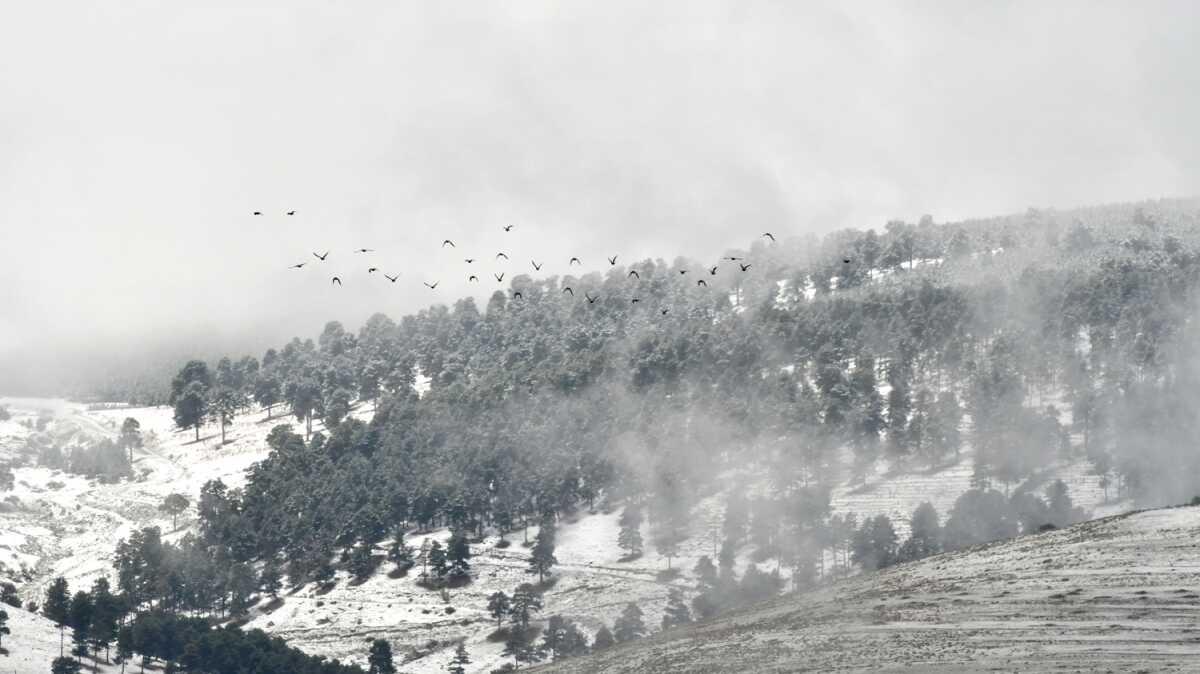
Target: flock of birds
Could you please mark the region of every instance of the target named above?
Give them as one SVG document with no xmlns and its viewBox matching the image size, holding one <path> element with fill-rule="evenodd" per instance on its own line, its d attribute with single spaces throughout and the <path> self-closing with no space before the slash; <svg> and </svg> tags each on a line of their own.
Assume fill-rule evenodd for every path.
<svg viewBox="0 0 1200 674">
<path fill-rule="evenodd" d="M 331 252 L 327 250 L 323 252 L 311 252 L 316 262 L 301 262 L 291 265 L 288 269 L 301 269 L 310 264 L 325 263 Z M 736 263 L 742 274 L 747 272 L 753 267 L 751 263 L 745 262 L 745 258 L 734 256 L 726 256 L 723 260 Z M 582 260 L 578 257 L 570 257 L 567 267 L 584 265 Z M 431 283 L 425 280 L 422 285 L 431 290 L 436 290 L 441 281 L 437 280 Z M 544 267 L 545 262 L 530 260 L 533 271 L 539 271 Z M 444 239 L 440 248 L 457 248 L 455 242 L 450 239 Z M 397 283 L 400 274 L 393 275 L 383 272 L 382 276 L 392 283 Z M 600 297 L 585 292 L 584 297 L 589 304 L 594 304 Z M 506 272 L 492 272 L 497 283 L 503 283 Z M 335 275 L 330 278 L 330 285 L 343 286 L 341 277 Z M 365 254 L 375 253 L 374 249 L 360 248 L 351 251 L 355 254 Z M 639 272 L 635 269 L 630 269 L 626 277 L 641 280 Z M 710 276 L 716 276 L 720 266 L 715 265 L 706 269 Z M 617 266 L 618 254 L 606 258 L 610 266 Z M 509 256 L 503 252 L 497 252 L 494 259 L 509 261 Z M 560 293 L 575 296 L 574 289 L 565 285 Z M 367 271 L 370 275 L 381 271 L 379 267 L 368 265 Z M 467 281 L 472 283 L 479 282 L 479 277 L 475 274 L 468 274 Z M 510 224 L 502 226 L 503 232 L 510 233 L 515 229 L 515 225 Z M 523 299 L 522 292 L 514 290 L 511 295 L 514 300 Z M 702 278 L 695 281 L 698 287 L 708 287 L 707 281 Z M 776 239 L 772 233 L 766 232 L 761 235 L 774 243 Z M 474 264 L 478 259 L 468 257 L 463 260 L 466 265 Z M 630 304 L 636 304 L 642 301 L 638 296 L 629 298 Z M 677 271 L 681 276 L 690 273 L 688 269 L 681 269 Z M 296 210 L 286 211 L 286 216 L 295 216 Z M 253 211 L 254 217 L 263 215 L 262 211 Z M 669 310 L 664 308 L 659 311 L 666 316 Z"/>
</svg>

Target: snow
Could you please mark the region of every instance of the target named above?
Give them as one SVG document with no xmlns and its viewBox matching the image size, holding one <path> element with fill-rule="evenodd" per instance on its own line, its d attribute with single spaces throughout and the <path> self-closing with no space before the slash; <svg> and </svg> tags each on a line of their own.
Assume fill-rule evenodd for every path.
<svg viewBox="0 0 1200 674">
<path fill-rule="evenodd" d="M 0 606 L 9 616 L 8 625 L 12 634 L 3 637 L 3 652 L 0 656 L 0 672 L 7 674 L 44 674 L 50 670 L 50 663 L 60 655 L 60 634 L 58 628 L 48 619 L 24 610 L 5 605 Z M 105 665 L 102 654 L 97 672 L 109 673 L 121 671 L 118 665 Z M 63 636 L 67 653 L 71 647 L 71 629 L 66 629 Z M 90 659 L 86 659 L 84 671 L 92 672 Z M 136 669 L 127 667 L 127 671 L 136 671 Z"/>
<path fill-rule="evenodd" d="M 139 419 L 147 445 L 134 453 L 135 480 L 110 485 L 31 465 L 15 468 L 16 484 L 6 508 L 0 509 L 0 575 L 19 585 L 23 599 L 40 599 L 51 579 L 62 574 L 74 588 L 86 587 L 100 574 L 110 574 L 114 544 L 140 527 L 155 525 L 170 533 L 171 520 L 156 509 L 165 496 L 178 491 L 194 500 L 205 481 L 219 478 L 232 488 L 244 484 L 246 469 L 266 456 L 266 436 L 277 423 L 302 431 L 290 416 L 268 419 L 261 410 L 235 419 L 222 446 L 215 426 L 207 425 L 196 443 L 192 431 L 175 430 L 170 407 L 89 410 L 63 401 L 49 405 L 32 403 L 19 407 L 10 403 L 15 418 L 0 425 L 0 452 L 17 452 L 32 431 L 20 422 L 36 420 L 38 407 L 57 411 L 48 431 L 58 438 L 114 437 L 126 416 Z M 279 635 L 306 652 L 364 664 L 370 638 L 389 638 L 398 657 L 415 657 L 400 668 L 406 673 L 442 672 L 458 640 L 465 640 L 473 661 L 470 671 L 488 671 L 503 664 L 502 644 L 486 641 L 496 625 L 486 613 L 487 596 L 537 579 L 526 571 L 528 551 L 520 531 L 507 536 L 513 545 L 500 550 L 495 533 L 472 546 L 474 582 L 451 591 L 448 605 L 437 592 L 417 586 L 418 567 L 402 578 L 389 578 L 390 564 L 384 562 L 374 576 L 359 585 L 340 572 L 332 589 L 323 592 L 311 585 L 282 593 L 280 602 L 260 601 L 247 625 Z M 559 522 L 555 584 L 545 592 L 543 618 L 558 613 L 577 621 L 590 635 L 604 622 L 610 625 L 628 601 L 638 602 L 650 627 L 658 626 L 670 584 L 657 579 L 668 563 L 650 547 L 640 559 L 623 562 L 616 544 L 619 512 L 581 512 Z M 924 500 L 931 500 L 944 518 L 956 497 L 970 485 L 970 451 L 967 447 L 960 463 L 931 472 L 881 463 L 863 484 L 851 483 L 848 474 L 833 491 L 834 513 L 889 514 L 903 537 L 911 511 Z M 671 582 L 693 594 L 690 571 L 701 555 L 715 556 L 724 497 L 709 494 L 693 510 L 689 535 L 671 565 L 685 574 Z M 1103 504 L 1098 482 L 1082 461 L 1055 463 L 1042 478 L 1045 485 L 1062 476 L 1077 504 L 1101 513 L 1129 507 L 1124 503 Z M 430 536 L 444 541 L 450 534 L 443 530 L 408 537 L 417 548 Z M 184 514 L 170 540 L 195 527 L 194 515 Z M 370 419 L 371 405 L 361 405 L 352 412 L 355 418 Z M 737 565 L 740 573 L 749 565 L 747 545 Z M 776 560 L 766 560 L 759 568 L 773 571 Z M 387 540 L 375 552 L 382 559 Z"/>
</svg>

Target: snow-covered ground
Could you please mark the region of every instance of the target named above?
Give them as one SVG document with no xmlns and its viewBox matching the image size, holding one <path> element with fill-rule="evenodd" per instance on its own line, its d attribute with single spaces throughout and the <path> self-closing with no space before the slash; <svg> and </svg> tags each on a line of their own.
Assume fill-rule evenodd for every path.
<svg viewBox="0 0 1200 674">
<path fill-rule="evenodd" d="M 53 622 L 39 615 L 5 605 L 0 606 L 8 615 L 8 625 L 12 633 L 3 637 L 0 655 L 0 671 L 4 674 L 45 674 L 50 671 L 50 663 L 60 655 L 60 645 L 65 645 L 65 652 L 70 653 L 72 633 L 68 628 L 60 639 L 60 632 Z M 107 673 L 120 672 L 119 665 L 105 665 L 102 654 L 97 669 L 93 671 L 91 659 L 84 659 L 85 671 Z M 126 671 L 137 671 L 135 664 Z"/>
<path fill-rule="evenodd" d="M 23 598 L 40 600 L 49 581 L 61 574 L 76 588 L 88 587 L 97 575 L 110 573 L 115 543 L 141 527 L 155 525 L 169 533 L 172 521 L 156 509 L 166 495 L 177 491 L 194 500 L 205 481 L 219 478 L 232 487 L 243 484 L 245 469 L 266 455 L 265 437 L 276 424 L 295 422 L 282 415 L 268 421 L 261 411 L 237 418 L 227 432 L 228 442 L 222 446 L 215 425 L 207 426 L 196 443 L 192 431 L 176 431 L 169 407 L 89 410 L 60 400 L 48 405 L 8 401 L 15 418 L 0 424 L 0 461 L 20 449 L 39 415 L 56 414 L 47 427 L 56 438 L 114 437 L 126 416 L 139 419 L 147 445 L 134 453 L 135 480 L 110 485 L 31 465 L 15 468 L 16 484 L 0 508 L 0 578 L 9 578 L 21 588 Z M 375 576 L 358 585 L 340 572 L 333 589 L 319 593 L 313 585 L 281 594 L 281 603 L 260 603 L 248 625 L 274 633 L 309 653 L 363 663 L 370 638 L 389 638 L 406 672 L 442 672 L 458 640 L 465 640 L 473 661 L 470 671 L 488 671 L 503 663 L 502 644 L 486 640 L 496 625 L 486 613 L 487 596 L 497 591 L 511 592 L 518 584 L 537 579 L 526 572 L 527 549 L 521 531 L 507 536 L 514 544 L 501 550 L 494 535 L 473 546 L 473 583 L 449 591 L 449 600 L 416 584 L 417 568 L 404 578 L 389 578 L 390 564 L 383 563 Z M 545 592 L 543 617 L 558 613 L 576 620 L 589 633 L 614 619 L 629 600 L 639 603 L 651 628 L 659 624 L 669 585 L 656 579 L 668 562 L 650 549 L 639 560 L 619 562 L 617 513 L 580 513 L 559 523 L 555 584 Z M 933 472 L 890 470 L 884 464 L 862 484 L 846 480 L 833 491 L 834 513 L 856 512 L 860 519 L 883 512 L 891 516 L 904 536 L 911 511 L 924 500 L 932 500 L 943 517 L 970 481 L 968 454 L 960 464 Z M 686 572 L 675 584 L 691 592 L 690 570 L 701 555 L 715 556 L 723 499 L 712 495 L 693 509 L 690 535 L 671 565 Z M 1098 479 L 1085 474 L 1083 463 L 1053 466 L 1045 483 L 1063 476 L 1078 504 L 1101 514 L 1128 504 L 1102 505 Z M 409 536 L 409 543 L 419 548 L 425 537 L 448 538 L 448 531 Z M 195 525 L 194 515 L 183 515 L 173 539 Z M 370 405 L 356 411 L 354 416 L 369 417 Z M 767 560 L 762 569 L 775 569 L 775 560 Z M 383 556 L 386 541 L 375 552 Z M 750 562 L 742 558 L 739 571 Z"/>
<path fill-rule="evenodd" d="M 562 661 L 539 671 L 557 672 L 820 671 L 953 672 L 1196 672 L 1200 661 L 1200 643 L 1195 626 L 1200 615 L 1200 564 L 1194 552 L 1200 532 L 1200 507 L 1183 507 L 1124 515 L 937 556 L 845 580 L 810 592 L 789 595 L 686 629 L 673 630 L 585 658 Z"/>
</svg>

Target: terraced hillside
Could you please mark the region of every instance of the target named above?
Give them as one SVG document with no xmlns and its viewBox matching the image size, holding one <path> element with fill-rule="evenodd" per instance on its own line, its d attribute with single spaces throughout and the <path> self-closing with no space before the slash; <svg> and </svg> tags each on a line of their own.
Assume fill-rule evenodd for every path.
<svg viewBox="0 0 1200 674">
<path fill-rule="evenodd" d="M 1183 507 L 1120 515 L 1059 530 L 937 556 L 877 573 L 849 579 L 810 593 L 790 595 L 686 629 L 673 630 L 586 657 L 547 665 L 537 672 L 872 671 L 947 672 L 951 671 L 1194 672 L 1200 659 L 1200 558 L 1196 541 L 1200 535 L 1200 507 Z"/>
</svg>

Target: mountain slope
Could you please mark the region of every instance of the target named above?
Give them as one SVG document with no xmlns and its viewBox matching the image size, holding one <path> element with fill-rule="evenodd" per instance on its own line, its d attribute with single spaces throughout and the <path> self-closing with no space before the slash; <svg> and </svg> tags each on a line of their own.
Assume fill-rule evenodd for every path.
<svg viewBox="0 0 1200 674">
<path fill-rule="evenodd" d="M 1189 671 L 1200 661 L 1200 561 L 1194 556 L 1200 528 L 1200 506 L 1133 513 L 930 558 L 841 582 L 810 593 L 788 595 L 687 629 L 674 630 L 584 658 L 552 664 L 536 671 L 572 672 L 828 671 L 832 670 L 939 671 Z"/>
</svg>

